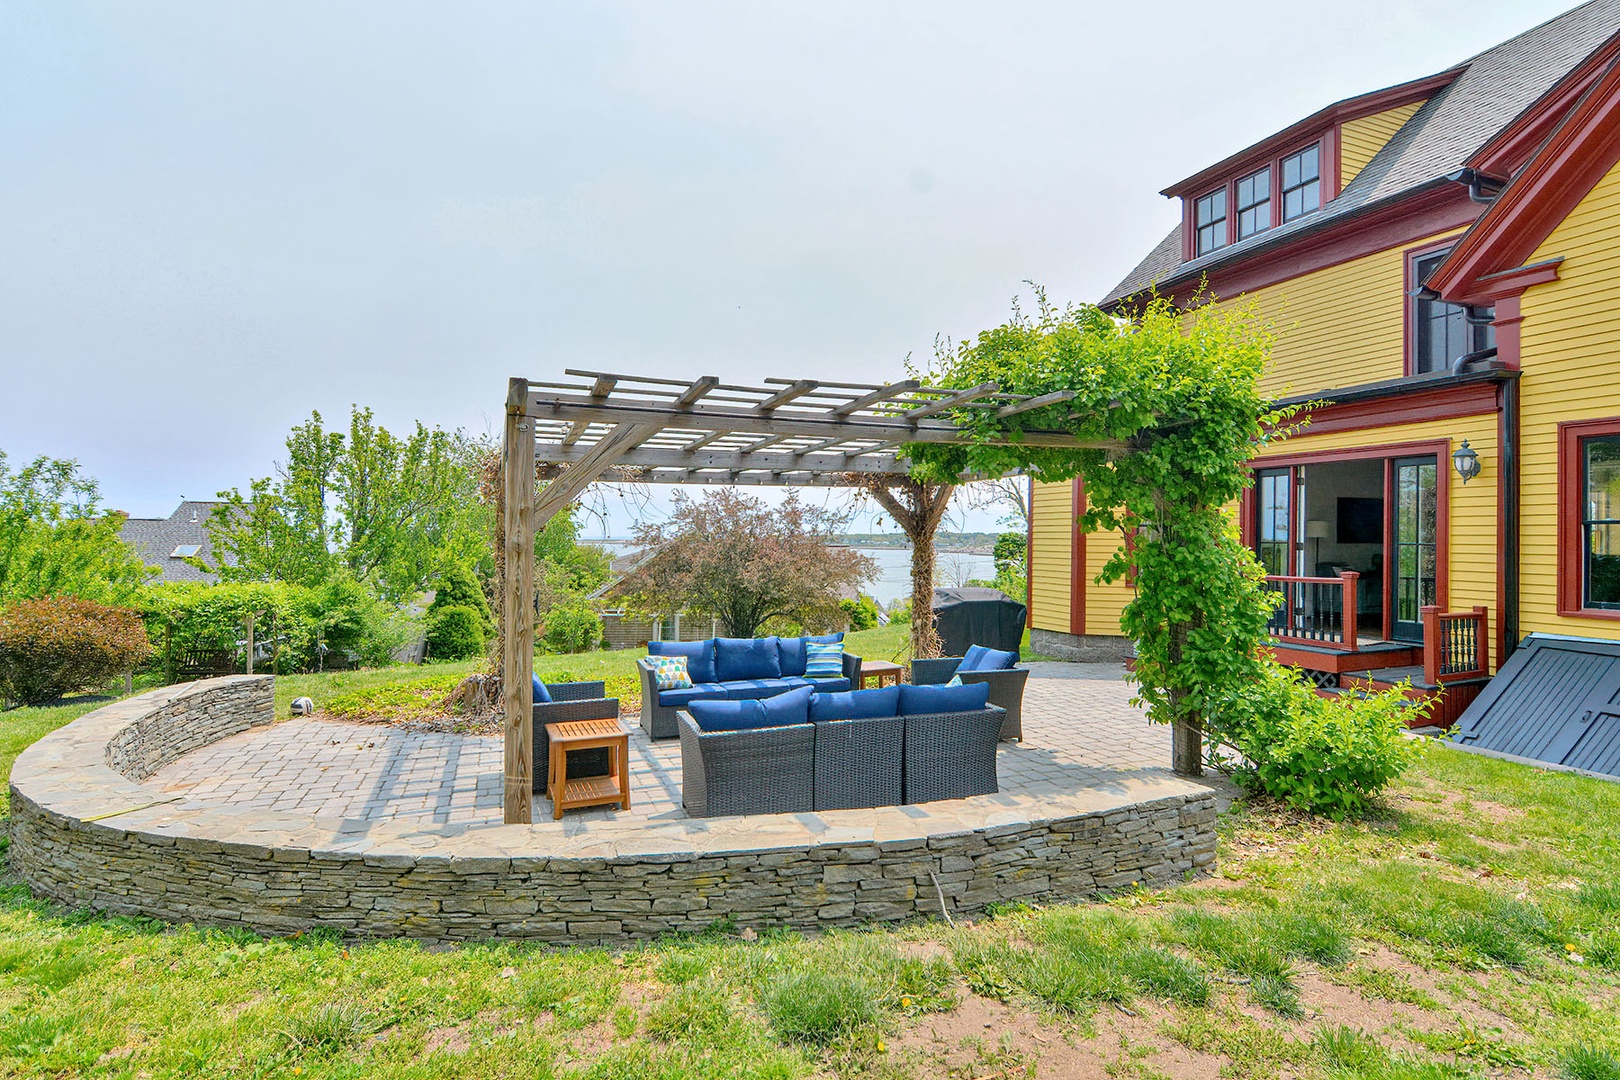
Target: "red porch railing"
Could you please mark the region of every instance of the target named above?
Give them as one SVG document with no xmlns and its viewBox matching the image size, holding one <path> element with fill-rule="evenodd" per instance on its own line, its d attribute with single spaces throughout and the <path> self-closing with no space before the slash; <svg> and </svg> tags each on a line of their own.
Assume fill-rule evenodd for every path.
<svg viewBox="0 0 1620 1080">
<path fill-rule="evenodd" d="M 1264 587 L 1282 595 L 1283 599 L 1273 615 L 1268 628 L 1276 640 L 1298 642 L 1337 650 L 1354 651 L 1357 641 L 1357 582 L 1360 574 L 1352 571 L 1336 577 L 1314 577 L 1267 575 Z"/>
<path fill-rule="evenodd" d="M 1439 685 L 1446 681 L 1485 677 L 1488 672 L 1489 662 L 1488 614 L 1485 607 L 1477 606 L 1468 612 L 1442 612 L 1438 606 L 1429 605 L 1421 608 L 1421 616 L 1424 628 L 1424 665 L 1425 681 L 1431 685 Z"/>
</svg>

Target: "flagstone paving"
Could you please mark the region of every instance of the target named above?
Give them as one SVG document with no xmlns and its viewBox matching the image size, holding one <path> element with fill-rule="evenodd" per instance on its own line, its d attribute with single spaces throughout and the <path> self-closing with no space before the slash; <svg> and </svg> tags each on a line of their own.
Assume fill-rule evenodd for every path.
<svg viewBox="0 0 1620 1080">
<path fill-rule="evenodd" d="M 244 732 L 191 752 L 154 773 L 145 783 L 194 806 L 214 805 L 349 819 L 447 824 L 492 824 L 501 822 L 502 746 L 499 738 L 412 731 L 382 725 L 299 718 Z M 1123 679 L 1122 665 L 1034 662 L 1024 701 L 1023 743 L 1002 745 L 998 766 L 1002 793 L 1039 795 L 1088 789 L 1120 789 L 1131 778 L 1168 773 L 1170 742 L 1168 729 L 1150 724 L 1130 700 L 1134 688 Z M 679 740 L 651 742 L 631 715 L 622 719 L 630 733 L 632 816 L 665 821 L 685 818 L 680 803 L 681 772 Z M 567 821 L 624 820 L 624 815 L 607 807 L 569 812 Z M 535 821 L 551 820 L 550 801 L 536 796 Z"/>
</svg>

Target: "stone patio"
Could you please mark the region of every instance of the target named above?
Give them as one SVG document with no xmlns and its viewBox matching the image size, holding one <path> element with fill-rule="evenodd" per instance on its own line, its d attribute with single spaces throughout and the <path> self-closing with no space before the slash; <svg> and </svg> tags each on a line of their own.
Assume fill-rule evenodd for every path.
<svg viewBox="0 0 1620 1080">
<path fill-rule="evenodd" d="M 146 782 L 164 797 L 183 796 L 188 805 L 211 805 L 309 816 L 428 824 L 484 825 L 501 823 L 502 745 L 499 738 L 408 731 L 376 724 L 296 719 L 246 731 L 192 752 L 154 773 Z M 998 765 L 1002 793 L 1047 794 L 1089 788 L 1108 790 L 1132 774 L 1169 771 L 1169 731 L 1149 723 L 1129 701 L 1132 691 L 1119 664 L 1034 663 L 1025 698 L 1023 743 L 1002 745 Z M 679 740 L 649 741 L 632 716 L 627 716 L 633 788 L 630 815 L 661 821 L 682 820 Z M 611 808 L 569 811 L 562 826 L 627 818 Z M 536 825 L 553 821 L 549 800 L 536 796 Z"/>
</svg>

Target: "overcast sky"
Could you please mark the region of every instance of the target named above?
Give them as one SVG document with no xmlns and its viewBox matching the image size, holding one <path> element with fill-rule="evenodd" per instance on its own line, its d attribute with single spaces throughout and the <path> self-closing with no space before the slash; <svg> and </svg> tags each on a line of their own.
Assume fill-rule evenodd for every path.
<svg viewBox="0 0 1620 1080">
<path fill-rule="evenodd" d="M 1044 283 L 1055 301 L 1098 300 L 1175 222 L 1161 188 L 1339 98 L 1438 71 L 1571 6 L 1566 0 L 1362 1 L 1354 7 L 1289 2 L 841 3 L 118 3 L 0 0 L 0 447 L 16 461 L 40 454 L 76 458 L 101 481 L 107 504 L 146 517 L 269 472 L 288 429 L 314 409 L 341 423 L 353 401 L 373 407 L 384 424 L 492 428 L 512 374 L 544 380 L 571 366 L 735 380 L 812 376 L 879 381 L 900 377 L 906 353 L 927 357 L 938 332 L 961 338 L 1002 320 L 1025 279 Z"/>
</svg>

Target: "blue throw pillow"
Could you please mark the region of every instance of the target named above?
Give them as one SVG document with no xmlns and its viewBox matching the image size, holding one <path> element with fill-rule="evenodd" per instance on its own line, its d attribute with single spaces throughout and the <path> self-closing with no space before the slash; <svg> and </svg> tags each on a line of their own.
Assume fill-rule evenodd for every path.
<svg viewBox="0 0 1620 1080">
<path fill-rule="evenodd" d="M 786 693 L 759 700 L 764 712 L 765 726 L 780 726 L 808 723 L 808 713 L 814 692 L 812 688 L 807 686 L 791 690 Z"/>
<path fill-rule="evenodd" d="M 532 704 L 549 703 L 553 700 L 547 688 L 537 675 L 532 675 Z"/>
<path fill-rule="evenodd" d="M 762 702 L 751 699 L 692 700 L 685 708 L 702 731 L 726 731 L 752 729 L 763 725 L 765 717 Z"/>
<path fill-rule="evenodd" d="M 816 693 L 810 702 L 809 717 L 812 721 L 823 721 L 885 717 L 892 717 L 898 714 L 900 688 L 895 686 L 872 689 L 830 693 Z"/>
<path fill-rule="evenodd" d="M 806 645 L 806 666 L 805 677 L 812 679 L 839 679 L 844 677 L 843 663 L 844 657 L 842 644 L 832 643 L 827 644 L 811 643 Z"/>
<path fill-rule="evenodd" d="M 982 646 L 974 645 L 969 647 L 957 671 L 983 671 L 1012 669 L 1020 657 L 1016 651 L 993 650 Z"/>
<path fill-rule="evenodd" d="M 778 638 L 779 659 L 782 677 L 805 676 L 806 656 L 806 643 L 830 644 L 843 642 L 843 632 L 824 635 L 792 638 Z"/>
<path fill-rule="evenodd" d="M 972 683 L 958 686 L 938 685 L 902 685 L 899 689 L 899 714 L 903 716 L 972 711 L 984 709 L 988 703 L 989 683 Z"/>
<path fill-rule="evenodd" d="M 715 642 L 715 652 L 718 677 L 716 681 L 725 682 L 759 679 L 779 678 L 781 674 L 777 642 L 774 638 L 750 639 L 718 638 Z M 694 673 L 694 682 L 707 680 L 699 680 Z"/>
<path fill-rule="evenodd" d="M 720 681 L 716 671 L 715 657 L 716 653 L 714 639 L 692 642 L 648 641 L 648 652 L 649 656 L 686 656 L 688 660 L 687 668 L 691 683 L 710 683 Z"/>
</svg>

